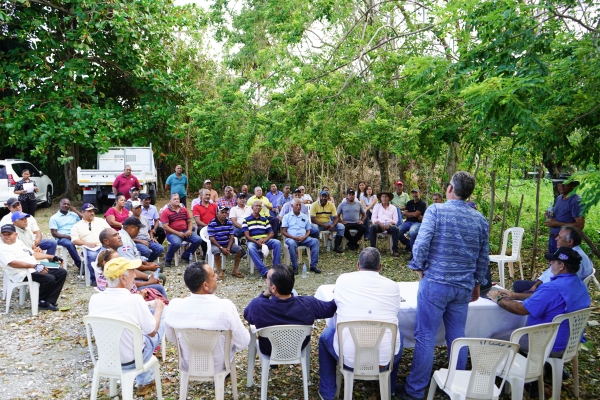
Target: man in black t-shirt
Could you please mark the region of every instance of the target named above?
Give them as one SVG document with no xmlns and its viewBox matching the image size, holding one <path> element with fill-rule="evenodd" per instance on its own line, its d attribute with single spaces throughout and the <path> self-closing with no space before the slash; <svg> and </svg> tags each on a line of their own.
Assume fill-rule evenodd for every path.
<svg viewBox="0 0 600 400">
<path fill-rule="evenodd" d="M 420 199 L 420 190 L 417 188 L 412 188 L 411 193 L 413 200 L 407 201 L 405 209 L 401 212 L 406 219 L 399 229 L 399 239 L 401 243 L 405 245 L 407 251 L 412 252 L 412 248 L 416 239 L 421 224 L 420 219 L 424 214 L 427 207 L 425 202 Z M 405 232 L 409 233 L 410 240 L 405 237 Z"/>
</svg>

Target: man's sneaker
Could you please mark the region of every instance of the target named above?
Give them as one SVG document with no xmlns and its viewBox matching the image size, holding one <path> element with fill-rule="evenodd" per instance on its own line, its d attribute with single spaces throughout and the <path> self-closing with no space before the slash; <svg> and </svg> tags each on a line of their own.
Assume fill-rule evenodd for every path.
<svg viewBox="0 0 600 400">
<path fill-rule="evenodd" d="M 46 301 L 42 300 L 43 301 L 39 301 L 38 306 L 39 309 L 53 311 L 58 311 L 58 307 Z"/>
<path fill-rule="evenodd" d="M 293 267 L 293 271 L 294 275 L 298 275 L 299 274 L 298 269 L 298 267 L 294 268 Z"/>
<path fill-rule="evenodd" d="M 172 261 L 170 260 L 165 260 L 165 267 L 171 267 L 172 265 Z"/>
<path fill-rule="evenodd" d="M 330 399 L 323 397 L 320 391 L 318 391 L 319 397 L 320 400 L 330 400 Z M 332 398 L 331 400 L 333 400 Z"/>
<path fill-rule="evenodd" d="M 145 385 L 138 386 L 136 392 L 136 396 L 145 396 L 149 394 L 155 387 L 155 383 L 154 381 L 150 383 Z"/>
<path fill-rule="evenodd" d="M 333 250 L 334 252 L 342 254 L 343 252 L 343 250 L 341 248 L 337 247 L 336 246 Z"/>
<path fill-rule="evenodd" d="M 395 389 L 395 394 L 398 399 L 405 400 L 422 400 L 419 398 L 417 398 L 410 395 L 406 392 L 405 385 L 398 384 Z"/>
<path fill-rule="evenodd" d="M 312 267 L 310 267 L 310 271 L 314 272 L 315 273 L 320 274 L 321 272 L 321 270 L 316 266 Z"/>
</svg>

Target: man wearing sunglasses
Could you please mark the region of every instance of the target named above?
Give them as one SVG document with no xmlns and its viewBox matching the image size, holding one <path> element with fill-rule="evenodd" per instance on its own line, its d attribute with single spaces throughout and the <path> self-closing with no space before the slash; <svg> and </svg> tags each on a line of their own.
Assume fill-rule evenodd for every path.
<svg viewBox="0 0 600 400">
<path fill-rule="evenodd" d="M 92 279 L 92 285 L 95 286 L 95 275 L 91 263 L 95 261 L 102 246 L 99 238 L 100 232 L 111 227 L 103 218 L 95 217 L 94 211 L 97 209 L 90 203 L 85 203 L 81 209 L 83 218 L 72 227 L 71 232 L 71 240 L 74 245 L 79 246 L 83 246 L 86 256 L 87 266 L 90 272 Z"/>
</svg>

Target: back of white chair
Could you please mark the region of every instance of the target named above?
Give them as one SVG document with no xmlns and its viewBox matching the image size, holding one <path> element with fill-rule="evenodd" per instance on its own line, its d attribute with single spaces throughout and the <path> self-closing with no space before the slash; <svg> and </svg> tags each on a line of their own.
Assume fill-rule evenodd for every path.
<svg viewBox="0 0 600 400">
<path fill-rule="evenodd" d="M 518 227 L 513 227 L 507 229 L 504 233 L 503 240 L 502 251 L 500 255 L 506 256 L 506 252 L 508 243 L 509 234 L 512 234 L 512 243 L 511 254 L 510 259 L 515 260 L 515 261 L 520 259 L 520 249 L 522 244 L 522 240 L 524 235 L 524 228 Z"/>
<path fill-rule="evenodd" d="M 87 315 L 83 317 L 87 335 L 89 350 L 94 366 L 99 368 L 99 373 L 105 376 L 120 377 L 122 372 L 120 352 L 120 342 L 122 333 L 126 329 L 132 333 L 133 339 L 133 347 L 135 362 L 135 369 L 143 369 L 143 361 L 142 350 L 143 346 L 141 329 L 136 325 L 130 322 L 118 319 L 92 316 Z M 92 342 L 92 336 L 89 327 L 92 327 L 93 334 L 98 351 L 98 359 L 95 358 Z"/>
<path fill-rule="evenodd" d="M 524 381 L 527 382 L 542 375 L 543 371 L 544 365 L 553 347 L 560 323 L 559 322 L 550 323 L 535 325 L 518 329 L 511 334 L 510 341 L 517 344 L 523 335 L 528 335 L 528 349 Z"/>
<path fill-rule="evenodd" d="M 589 283 L 593 278 L 594 277 L 596 272 L 595 268 L 594 267 L 592 273 L 585 278 L 584 278 L 583 282 L 586 286 L 587 287 Z"/>
<path fill-rule="evenodd" d="M 224 346 L 225 354 L 224 360 L 225 364 L 225 369 L 229 369 L 230 360 L 231 336 L 231 331 L 210 330 L 196 329 L 177 329 L 175 330 L 179 352 L 179 370 L 183 369 L 181 356 L 182 342 L 186 345 L 189 350 L 188 371 L 190 378 L 211 378 L 215 375 L 214 362 L 214 349 L 222 336 L 226 337 Z"/>
<path fill-rule="evenodd" d="M 472 369 L 467 386 L 466 394 L 465 398 L 476 399 L 490 399 L 494 397 L 495 380 L 497 372 L 503 370 L 509 373 L 512 362 L 519 349 L 519 345 L 508 341 L 495 340 L 491 339 L 465 338 L 458 338 L 452 343 L 450 365 L 447 379 L 444 385 L 445 388 L 453 387 L 456 373 L 456 368 L 460 349 L 468 345 L 471 358 Z M 499 390 L 501 391 L 505 381 L 504 378 Z M 460 382 L 463 386 L 466 382 Z"/>
<path fill-rule="evenodd" d="M 279 325 L 260 329 L 256 332 L 262 337 L 268 338 L 271 343 L 272 349 L 270 358 L 271 364 L 286 364 L 301 363 L 302 344 L 307 336 L 311 335 L 312 325 Z"/>
<path fill-rule="evenodd" d="M 570 331 L 569 339 L 562 358 L 565 362 L 570 360 L 577 355 L 582 336 L 588 320 L 591 314 L 591 308 L 587 308 L 581 310 L 556 316 L 553 320 L 553 322 L 561 323 L 566 320 L 568 320 Z"/>
</svg>

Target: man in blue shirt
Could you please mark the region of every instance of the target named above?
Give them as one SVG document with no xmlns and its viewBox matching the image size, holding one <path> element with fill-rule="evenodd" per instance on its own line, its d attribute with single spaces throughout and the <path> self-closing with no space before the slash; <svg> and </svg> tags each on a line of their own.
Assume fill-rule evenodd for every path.
<svg viewBox="0 0 600 400">
<path fill-rule="evenodd" d="M 295 280 L 293 272 L 287 265 L 276 264 L 268 272 L 266 278 L 266 290 L 250 302 L 244 311 L 244 318 L 258 329 L 278 325 L 313 325 L 315 319 L 332 318 L 337 309 L 334 300 L 327 302 L 319 300 L 311 296 L 295 296 L 292 292 Z M 268 338 L 259 337 L 259 347 L 261 352 L 266 355 L 271 355 L 271 345 Z M 309 342 L 311 336 L 307 336 L 303 344 L 303 349 Z"/>
<path fill-rule="evenodd" d="M 235 260 L 234 269 L 230 275 L 240 278 L 245 276 L 238 271 L 241 258 L 244 253 L 243 249 L 238 244 L 234 243 L 234 226 L 231 220 L 227 218 L 229 211 L 229 207 L 223 206 L 218 207 L 216 217 L 207 226 L 207 232 L 211 245 L 211 252 L 214 257 L 214 264 L 218 272 L 217 279 L 223 280 L 224 276 L 221 264 L 221 254 L 228 256 L 235 254 Z"/>
<path fill-rule="evenodd" d="M 52 235 L 57 241 L 57 245 L 65 247 L 79 270 L 81 267 L 81 260 L 75 245 L 71 241 L 71 229 L 77 222 L 81 220 L 83 216 L 75 207 L 71 206 L 70 200 L 66 198 L 60 199 L 59 207 L 59 211 L 50 217 L 49 226 Z"/>
<path fill-rule="evenodd" d="M 433 204 L 425 212 L 420 229 L 413 248 L 413 258 L 408 266 L 419 273 L 420 278 L 415 328 L 415 338 L 416 342 L 410 374 L 407 378 L 405 386 L 397 386 L 396 393 L 401 399 L 422 399 L 430 380 L 434 355 L 435 337 L 442 320 L 445 324 L 448 349 L 456 338 L 464 337 L 469 302 L 479 298 L 481 284 L 485 284 L 489 261 L 488 223 L 481 213 L 467 205 L 466 201 L 473 192 L 475 185 L 475 178 L 467 172 L 459 171 L 452 178 L 446 190 L 447 203 Z M 468 354 L 465 347 L 458 357 L 457 369 L 465 369 Z"/>
<path fill-rule="evenodd" d="M 270 186 L 270 190 L 266 195 L 266 196 L 271 203 L 273 207 L 270 211 L 270 216 L 273 217 L 277 217 L 277 212 L 278 210 L 277 205 L 279 201 L 279 199 L 283 196 L 282 192 L 278 190 L 277 185 L 273 182 Z"/>
<path fill-rule="evenodd" d="M 282 233 L 285 238 L 285 244 L 288 248 L 291 262 L 294 274 L 298 275 L 298 269 L 297 250 L 298 246 L 304 246 L 309 247 L 311 251 L 310 270 L 316 273 L 322 273 L 318 267 L 319 245 L 319 240 L 308 236 L 311 234 L 311 224 L 308 215 L 301 213 L 302 202 L 299 198 L 292 199 L 292 208 L 293 212 L 285 215 L 282 222 Z"/>
<path fill-rule="evenodd" d="M 548 245 L 548 253 L 553 253 L 557 250 L 556 237 L 560 231 L 561 227 L 566 226 L 573 226 L 583 231 L 585 224 L 585 218 L 583 215 L 580 203 L 581 199 L 577 194 L 571 194 L 572 190 L 579 185 L 579 181 L 572 181 L 567 184 L 563 183 L 571 177 L 566 174 L 561 174 L 560 178 L 552 181 L 558 183 L 557 188 L 560 194 L 555 200 L 552 215 L 546 215 L 547 220 L 543 224 L 550 228 L 550 233 Z"/>
<path fill-rule="evenodd" d="M 292 200 L 292 196 L 290 193 L 290 185 L 286 183 L 283 187 L 283 191 L 282 195 L 278 198 L 277 203 L 277 204 L 273 203 L 273 205 L 277 207 L 279 212 L 280 211 L 281 211 L 284 204 L 288 203 Z"/>
<path fill-rule="evenodd" d="M 499 306 L 514 314 L 523 315 L 529 315 L 527 322 L 528 326 L 552 322 L 557 315 L 577 311 L 589 307 L 591 302 L 586 286 L 576 274 L 580 267 L 581 257 L 575 250 L 567 247 L 561 247 L 554 253 L 548 253 L 544 257 L 551 262 L 551 268 L 553 276 L 549 282 L 542 285 L 528 298 L 522 302 L 515 300 L 512 295 L 504 293 L 500 291 L 492 290 L 488 293 L 488 297 L 496 301 Z M 564 321 L 559 328 L 550 357 L 561 357 L 566 347 L 570 333 L 568 321 Z M 493 338 L 506 339 L 510 337 L 511 331 L 504 331 L 495 334 Z M 520 342 L 521 350 L 528 351 L 528 340 L 525 336 Z"/>
<path fill-rule="evenodd" d="M 186 207 L 187 188 L 188 184 L 188 179 L 186 175 L 182 173 L 182 165 L 177 165 L 175 169 L 175 173 L 171 174 L 167 179 L 165 183 L 165 191 L 170 194 L 174 194 L 175 193 L 179 194 L 181 204 Z"/>
</svg>

